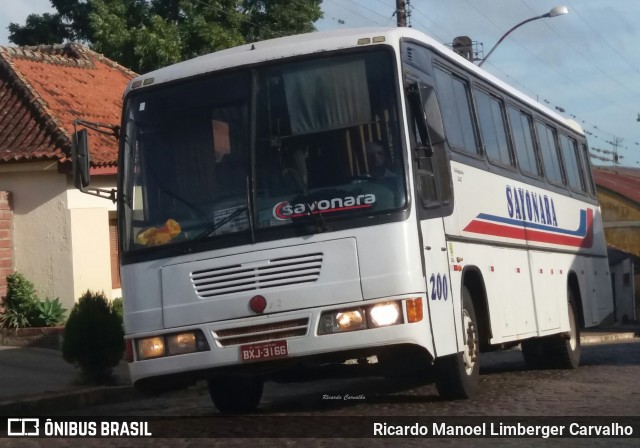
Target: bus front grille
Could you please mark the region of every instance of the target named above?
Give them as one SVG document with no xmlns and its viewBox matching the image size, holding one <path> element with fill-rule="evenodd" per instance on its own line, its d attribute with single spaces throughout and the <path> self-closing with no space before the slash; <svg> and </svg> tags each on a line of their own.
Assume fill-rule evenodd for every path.
<svg viewBox="0 0 640 448">
<path fill-rule="evenodd" d="M 309 318 L 301 318 L 287 321 L 236 328 L 214 331 L 214 338 L 219 345 L 223 347 L 268 341 L 303 336 L 307 334 Z"/>
<path fill-rule="evenodd" d="M 276 258 L 253 263 L 239 264 L 195 271 L 191 273 L 191 279 L 197 294 L 202 298 L 209 298 L 242 292 L 263 290 L 291 285 L 316 282 L 319 278 L 323 259 L 323 253 L 313 253 L 297 256 Z"/>
</svg>

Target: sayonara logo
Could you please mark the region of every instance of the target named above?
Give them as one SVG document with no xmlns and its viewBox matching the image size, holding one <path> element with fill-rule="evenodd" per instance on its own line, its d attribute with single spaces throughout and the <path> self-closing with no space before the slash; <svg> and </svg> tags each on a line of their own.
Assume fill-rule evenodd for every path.
<svg viewBox="0 0 640 448">
<path fill-rule="evenodd" d="M 358 209 L 371 208 L 376 200 L 375 194 L 361 194 L 363 195 L 349 196 L 342 198 L 334 198 L 311 202 L 292 203 L 285 201 L 276 204 L 273 209 L 273 216 L 278 220 L 286 220 L 306 216 L 312 214 L 328 213 Z"/>
</svg>

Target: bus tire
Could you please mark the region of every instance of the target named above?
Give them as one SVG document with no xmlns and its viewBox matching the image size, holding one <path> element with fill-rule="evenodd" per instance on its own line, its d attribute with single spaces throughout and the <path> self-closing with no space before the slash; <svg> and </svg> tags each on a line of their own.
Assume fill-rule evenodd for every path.
<svg viewBox="0 0 640 448">
<path fill-rule="evenodd" d="M 218 377 L 207 380 L 210 396 L 216 408 L 222 413 L 241 413 L 254 411 L 258 406 L 262 397 L 264 383 L 261 379 L 253 377 L 241 376 L 228 376 L 224 377 Z"/>
<path fill-rule="evenodd" d="M 463 329 L 465 345 L 462 352 L 436 359 L 435 364 L 436 386 L 441 397 L 448 399 L 464 399 L 471 398 L 477 390 L 479 379 L 479 336 L 476 317 L 470 293 L 465 285 L 463 289 Z"/>
<path fill-rule="evenodd" d="M 580 335 L 580 331 L 576 312 L 577 308 L 573 296 L 573 291 L 569 288 L 568 295 L 568 309 L 570 330 L 568 336 L 560 337 L 551 337 L 546 341 L 549 360 L 552 367 L 562 369 L 575 369 L 579 367 L 581 354 Z"/>
<path fill-rule="evenodd" d="M 527 368 L 533 370 L 543 369 L 548 366 L 547 351 L 544 343 L 545 342 L 537 338 L 522 341 L 521 346 L 522 354 Z"/>
</svg>

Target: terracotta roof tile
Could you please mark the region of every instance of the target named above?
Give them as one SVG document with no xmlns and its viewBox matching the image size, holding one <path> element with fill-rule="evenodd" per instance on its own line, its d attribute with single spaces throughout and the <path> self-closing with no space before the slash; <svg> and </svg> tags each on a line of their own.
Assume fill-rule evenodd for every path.
<svg viewBox="0 0 640 448">
<path fill-rule="evenodd" d="M 0 47 L 0 161 L 6 162 L 22 160 L 53 159 L 63 163 L 68 161 L 74 119 L 119 125 L 122 94 L 128 82 L 135 74 L 87 48 L 76 44 L 61 45 L 30 47 Z M 92 166 L 115 166 L 117 161 L 117 142 L 114 138 L 90 131 Z"/>
<path fill-rule="evenodd" d="M 640 204 L 640 170 L 633 168 L 620 168 L 615 170 L 611 169 L 597 168 L 593 169 L 594 180 L 597 186 L 604 188 L 627 198 L 639 204 Z"/>
</svg>

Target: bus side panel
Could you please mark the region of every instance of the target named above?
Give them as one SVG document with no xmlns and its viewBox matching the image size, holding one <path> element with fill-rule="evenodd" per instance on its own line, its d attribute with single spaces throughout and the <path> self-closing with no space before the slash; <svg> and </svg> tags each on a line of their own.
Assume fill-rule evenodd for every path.
<svg viewBox="0 0 640 448">
<path fill-rule="evenodd" d="M 485 277 L 485 283 L 487 290 L 487 294 L 491 297 L 499 298 L 495 304 L 491 300 L 489 306 L 491 316 L 496 316 L 492 321 L 493 336 L 492 343 L 506 342 L 499 339 L 500 335 L 512 341 L 516 337 L 534 334 L 536 330 L 535 308 L 532 293 L 529 284 L 529 273 L 527 251 L 520 249 L 495 247 L 490 249 L 488 271 Z M 502 318 L 498 323 L 498 316 Z"/>
<path fill-rule="evenodd" d="M 450 242 L 449 247 L 450 254 L 454 260 L 461 258 L 465 266 L 475 266 L 482 276 L 488 299 L 490 331 L 492 344 L 499 344 L 537 335 L 537 322 L 535 316 L 535 308 L 530 284 L 530 280 L 527 251 L 523 249 L 508 248 L 459 242 Z M 454 271 L 452 286 L 458 295 L 464 280 Z M 477 298 L 481 297 L 481 291 L 469 291 Z"/>
<path fill-rule="evenodd" d="M 560 315 L 566 315 L 567 291 L 567 269 L 562 267 L 561 261 L 565 256 L 549 252 L 530 251 L 529 257 L 531 281 L 535 304 L 539 335 L 543 335 L 557 332 L 560 327 L 561 321 Z"/>
<path fill-rule="evenodd" d="M 598 324 L 612 315 L 613 311 L 613 298 L 608 259 L 606 258 L 594 258 L 592 263 L 593 269 L 593 281 L 595 284 L 595 297 L 593 300 L 597 307 L 597 313 L 595 317 L 594 325 Z"/>
</svg>

